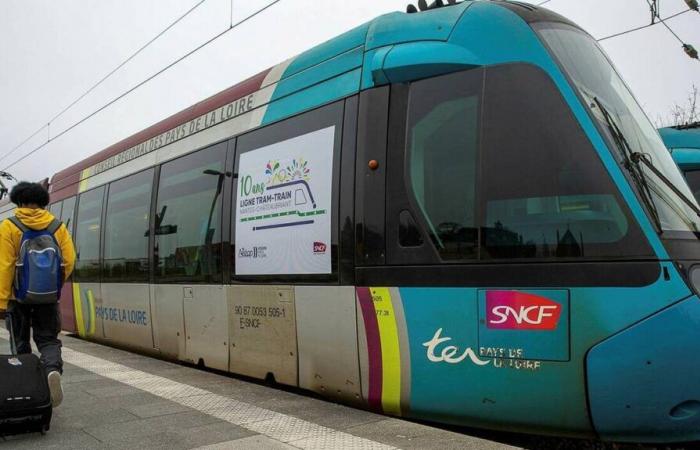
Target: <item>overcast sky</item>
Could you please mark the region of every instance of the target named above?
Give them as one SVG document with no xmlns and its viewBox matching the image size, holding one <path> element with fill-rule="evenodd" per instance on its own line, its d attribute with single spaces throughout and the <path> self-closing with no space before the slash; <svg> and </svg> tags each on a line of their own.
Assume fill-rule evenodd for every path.
<svg viewBox="0 0 700 450">
<path fill-rule="evenodd" d="M 193 5 L 200 0 L 2 0 L 0 7 L 0 170 L 48 139 L 46 129 L 7 157 L 8 152 Z M 405 9 L 407 0 L 283 0 L 54 141 L 27 159 L 7 169 L 19 179 L 40 180 L 196 102 L 353 27 L 386 12 Z M 661 24 L 602 43 L 652 121 L 667 115 L 674 103 L 684 103 L 693 82 L 700 87 L 700 62 L 687 57 L 671 34 Z M 231 19 L 231 0 L 208 0 L 64 115 L 51 124 L 50 132 L 53 136 L 229 26 Z M 645 0 L 552 0 L 545 6 L 575 21 L 596 38 L 648 23 L 651 17 Z M 691 12 L 668 21 L 677 34 L 700 50 L 700 14 Z M 267 4 L 270 0 L 232 0 L 234 22 Z M 684 0 L 661 0 L 662 18 L 685 9 Z"/>
</svg>

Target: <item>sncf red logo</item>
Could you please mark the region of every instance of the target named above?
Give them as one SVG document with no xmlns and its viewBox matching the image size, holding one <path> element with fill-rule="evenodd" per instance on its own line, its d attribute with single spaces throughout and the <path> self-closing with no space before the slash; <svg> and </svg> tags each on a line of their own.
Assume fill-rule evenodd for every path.
<svg viewBox="0 0 700 450">
<path fill-rule="evenodd" d="M 561 305 L 545 297 L 517 291 L 486 291 L 487 317 L 487 327 L 493 329 L 552 330 L 556 329 L 561 313 Z"/>
<path fill-rule="evenodd" d="M 313 247 L 313 252 L 316 253 L 325 253 L 327 247 L 325 243 L 319 242 L 314 242 Z"/>
</svg>

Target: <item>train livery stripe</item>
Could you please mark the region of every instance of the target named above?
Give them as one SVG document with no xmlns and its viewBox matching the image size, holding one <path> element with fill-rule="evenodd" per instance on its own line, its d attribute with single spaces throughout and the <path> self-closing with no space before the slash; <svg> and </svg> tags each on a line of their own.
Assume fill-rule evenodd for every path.
<svg viewBox="0 0 700 450">
<path fill-rule="evenodd" d="M 88 179 L 90 175 L 90 168 L 89 168 L 82 170 L 80 176 L 80 180 L 78 188 L 78 193 L 82 193 L 88 189 Z"/>
<path fill-rule="evenodd" d="M 407 415 L 410 409 L 411 383 L 411 364 L 410 347 L 404 310 L 403 303 L 399 288 L 390 288 L 390 290 L 397 328 L 398 341 L 400 356 L 400 368 L 401 372 L 400 387 L 400 407 L 402 415 Z"/>
<path fill-rule="evenodd" d="M 407 398 L 408 392 L 403 392 L 402 374 L 407 374 L 407 367 L 402 357 L 400 343 L 407 340 L 402 338 L 405 333 L 398 332 L 404 323 L 398 290 L 380 287 L 357 288 L 357 295 L 361 308 L 366 336 L 368 361 L 368 389 L 367 400 L 371 407 L 389 414 L 402 415 L 402 397 Z"/>
<path fill-rule="evenodd" d="M 287 68 L 295 58 L 291 58 L 237 86 L 228 89 L 139 133 L 120 142 L 87 160 L 90 166 L 79 170 L 78 193 L 84 192 L 119 178 L 187 154 L 196 149 L 205 147 L 223 139 L 238 135 L 263 125 L 266 112 Z M 72 177 L 71 170 L 78 170 L 73 167 L 56 174 L 53 189 L 62 190 L 69 182 L 68 177 Z M 68 195 L 62 195 L 57 198 L 63 198 Z"/>
<path fill-rule="evenodd" d="M 73 302 L 75 315 L 75 319 L 78 335 L 83 337 L 86 335 L 85 324 L 83 317 L 83 313 L 80 300 L 81 299 L 80 292 L 80 284 L 76 282 L 72 282 L 73 298 Z"/>
<path fill-rule="evenodd" d="M 85 289 L 85 295 L 87 302 L 87 306 L 89 317 L 89 322 L 86 331 L 89 336 L 94 336 L 96 329 L 96 321 L 95 302 L 93 293 L 93 289 Z"/>
<path fill-rule="evenodd" d="M 379 333 L 379 328 L 371 294 L 369 288 L 357 288 L 357 295 L 361 308 L 366 336 L 369 373 L 368 380 L 368 395 L 367 400 L 370 407 L 376 410 L 381 410 L 382 368 L 382 351 Z"/>
<path fill-rule="evenodd" d="M 372 298 L 376 313 L 381 343 L 382 355 L 382 405 L 384 412 L 397 415 L 401 414 L 400 404 L 401 386 L 401 365 L 397 327 L 391 295 L 388 288 L 369 288 Z"/>
</svg>

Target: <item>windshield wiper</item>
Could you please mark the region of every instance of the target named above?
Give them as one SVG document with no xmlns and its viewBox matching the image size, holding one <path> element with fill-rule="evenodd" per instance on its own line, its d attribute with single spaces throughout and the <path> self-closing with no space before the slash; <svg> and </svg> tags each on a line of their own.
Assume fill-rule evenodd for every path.
<svg viewBox="0 0 700 450">
<path fill-rule="evenodd" d="M 634 156 L 636 154 L 632 150 L 626 138 L 608 111 L 602 104 L 597 97 L 592 97 L 595 102 L 606 122 L 609 130 L 620 152 L 624 158 L 624 165 L 636 183 L 642 200 L 649 211 L 659 234 L 663 232 L 663 230 L 658 211 L 653 199 L 650 188 L 647 182 L 646 176 Z"/>
<path fill-rule="evenodd" d="M 636 163 L 642 162 L 688 206 L 700 217 L 700 209 L 689 199 L 660 171 L 654 166 L 648 154 L 639 152 L 633 152 L 631 155 L 632 160 Z"/>
</svg>

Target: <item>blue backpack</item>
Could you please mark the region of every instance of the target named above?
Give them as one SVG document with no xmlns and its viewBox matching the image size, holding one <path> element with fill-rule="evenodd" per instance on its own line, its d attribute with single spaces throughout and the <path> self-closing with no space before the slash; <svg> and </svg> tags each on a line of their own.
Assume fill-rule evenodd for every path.
<svg viewBox="0 0 700 450">
<path fill-rule="evenodd" d="M 19 303 L 28 304 L 46 304 L 57 303 L 59 299 L 63 282 L 63 271 L 60 247 L 54 236 L 62 223 L 55 218 L 45 230 L 32 230 L 15 217 L 10 217 L 9 220 L 22 231 L 21 245 L 16 262 L 15 275 L 13 285 L 15 296 Z"/>
</svg>

